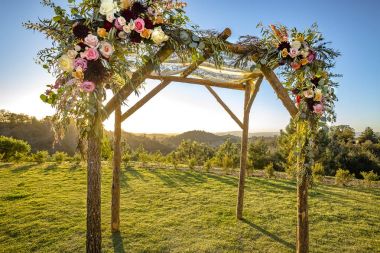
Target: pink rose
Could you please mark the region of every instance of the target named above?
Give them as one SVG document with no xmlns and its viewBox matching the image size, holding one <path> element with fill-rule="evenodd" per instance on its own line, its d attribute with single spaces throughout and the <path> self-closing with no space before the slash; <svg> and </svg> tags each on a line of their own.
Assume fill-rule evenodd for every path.
<svg viewBox="0 0 380 253">
<path fill-rule="evenodd" d="M 86 92 L 93 92 L 95 89 L 95 84 L 93 82 L 89 81 L 84 81 L 80 86 L 81 89 Z"/>
<path fill-rule="evenodd" d="M 77 58 L 78 59 L 75 59 L 74 63 L 74 67 L 76 70 L 79 66 L 84 72 L 87 68 L 87 60 L 86 60 L 82 58 Z"/>
<path fill-rule="evenodd" d="M 126 24 L 126 21 L 124 17 L 119 17 L 115 20 L 115 24 L 114 24 L 117 29 L 119 30 L 123 30 L 123 26 L 127 25 Z"/>
<path fill-rule="evenodd" d="M 297 48 L 291 48 L 289 54 L 292 58 L 295 58 L 298 54 L 299 52 Z"/>
<path fill-rule="evenodd" d="M 105 41 L 102 41 L 100 44 L 99 50 L 102 56 L 108 59 L 113 53 L 114 51 L 113 46 L 109 43 Z"/>
<path fill-rule="evenodd" d="M 87 45 L 93 48 L 97 47 L 99 41 L 98 40 L 97 36 L 90 34 L 84 39 L 86 45 Z"/>
<path fill-rule="evenodd" d="M 97 49 L 91 48 L 87 48 L 85 52 L 81 53 L 81 57 L 84 58 L 86 58 L 88 60 L 98 60 L 99 56 L 99 53 Z"/>
<path fill-rule="evenodd" d="M 137 18 L 134 22 L 135 28 L 134 28 L 136 32 L 140 33 L 144 31 L 145 27 L 145 21 L 143 19 L 139 18 Z"/>
<path fill-rule="evenodd" d="M 320 103 L 317 104 L 313 106 L 314 113 L 319 114 L 317 115 L 321 115 L 323 112 L 324 108 L 322 104 Z"/>
<path fill-rule="evenodd" d="M 308 62 L 310 62 L 310 63 L 314 61 L 316 57 L 316 56 L 315 52 L 310 51 L 309 55 L 307 57 Z"/>
</svg>

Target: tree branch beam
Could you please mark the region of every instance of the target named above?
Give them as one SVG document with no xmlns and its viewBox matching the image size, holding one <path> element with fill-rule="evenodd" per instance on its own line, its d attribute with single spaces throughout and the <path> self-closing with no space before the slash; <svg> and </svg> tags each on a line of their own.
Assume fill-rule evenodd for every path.
<svg viewBox="0 0 380 253">
<path fill-rule="evenodd" d="M 243 124 L 240 120 L 232 111 L 223 101 L 217 93 L 209 86 L 205 85 L 206 89 L 212 94 L 217 101 L 225 110 L 237 124 L 238 124 L 241 129 L 243 129 Z"/>
</svg>

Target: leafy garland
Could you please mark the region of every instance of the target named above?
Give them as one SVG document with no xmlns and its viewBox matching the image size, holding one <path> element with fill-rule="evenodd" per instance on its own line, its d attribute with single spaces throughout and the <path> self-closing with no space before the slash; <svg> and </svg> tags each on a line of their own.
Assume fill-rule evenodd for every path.
<svg viewBox="0 0 380 253">
<path fill-rule="evenodd" d="M 328 47 L 329 43 L 325 41 L 316 24 L 311 27 L 302 33 L 295 28 L 290 30 L 286 27 L 282 25 L 271 25 L 269 29 L 259 25 L 262 29 L 263 38 L 261 41 L 261 46 L 264 50 L 258 68 L 262 64 L 272 68 L 281 67 L 281 75 L 285 80 L 284 84 L 294 98 L 295 104 L 299 111 L 294 120 L 297 124 L 297 130 L 293 139 L 293 152 L 290 157 L 298 167 L 298 175 L 311 181 L 311 171 L 313 163 L 315 144 L 314 140 L 319 127 L 323 127 L 329 122 L 333 122 L 337 119 L 334 109 L 334 103 L 337 99 L 335 92 L 337 84 L 333 79 L 339 76 L 330 71 L 335 65 L 335 60 L 341 53 Z"/>
<path fill-rule="evenodd" d="M 187 27 L 188 18 L 184 13 L 185 2 L 169 0 L 83 0 L 78 4 L 73 0 L 68 0 L 70 12 L 48 0 L 43 0 L 42 4 L 53 9 L 56 15 L 50 19 L 43 19 L 36 23 L 28 22 L 23 25 L 27 28 L 44 33 L 48 39 L 52 40 L 53 47 L 44 49 L 39 52 L 37 62 L 57 77 L 55 84 L 48 85 L 46 92 L 40 96 L 43 101 L 52 105 L 57 111 L 53 119 L 58 133 L 62 133 L 69 120 L 74 118 L 84 137 L 91 127 L 91 119 L 102 107 L 94 97 L 104 101 L 106 97 L 106 90 L 110 89 L 115 93 L 124 85 L 130 85 L 130 74 L 148 61 L 157 62 L 156 66 L 159 71 L 159 61 L 154 57 L 163 44 L 168 44 L 183 61 L 194 61 L 202 58 L 207 47 L 213 49 L 213 57 L 216 65 L 220 65 L 223 60 L 220 53 L 225 45 L 213 32 L 201 31 L 195 26 Z"/>
</svg>

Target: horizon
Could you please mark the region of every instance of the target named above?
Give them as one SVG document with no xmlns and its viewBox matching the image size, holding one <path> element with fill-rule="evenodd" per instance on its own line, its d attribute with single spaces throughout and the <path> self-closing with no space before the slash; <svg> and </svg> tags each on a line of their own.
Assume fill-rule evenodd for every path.
<svg viewBox="0 0 380 253">
<path fill-rule="evenodd" d="M 279 5 L 277 1 L 262 2 L 243 0 L 233 2 L 212 0 L 205 2 L 190 0 L 186 9 L 191 21 L 205 29 L 213 28 L 220 31 L 227 27 L 231 27 L 232 33 L 231 41 L 236 41 L 239 36 L 250 34 L 259 35 L 259 31 L 255 28 L 257 23 L 262 22 L 266 25 L 279 22 L 290 27 L 294 26 L 303 29 L 316 22 L 334 48 L 339 48 L 343 55 L 338 58 L 335 72 L 344 75 L 338 79 L 340 86 L 337 90 L 339 100 L 336 104 L 337 122 L 333 125 L 350 125 L 357 132 L 363 131 L 367 126 L 373 128 L 375 132 L 380 132 L 380 117 L 378 111 L 380 100 L 376 98 L 380 91 L 380 86 L 376 75 L 378 71 L 377 60 L 380 56 L 380 52 L 364 44 L 380 40 L 380 34 L 377 26 L 380 22 L 380 2 L 371 0 L 341 4 L 329 1 L 320 1 L 318 6 L 302 1 L 293 2 L 295 6 L 301 4 L 306 11 L 295 14 L 291 6 L 282 4 L 280 8 L 272 8 Z M 53 82 L 54 78 L 44 71 L 42 67 L 34 63 L 37 51 L 49 45 L 48 41 L 40 34 L 25 30 L 20 24 L 25 21 L 50 16 L 50 10 L 41 6 L 38 1 L 5 2 L 6 14 L 0 17 L 0 27 L 6 36 L 0 41 L 0 45 L 4 50 L 3 59 L 0 63 L 1 74 L 0 85 L 0 107 L 12 112 L 28 114 L 40 119 L 53 114 L 54 110 L 40 100 L 39 95 L 44 92 L 46 84 Z M 240 131 L 239 127 L 217 103 L 204 87 L 172 83 L 123 124 L 123 131 L 137 133 L 155 133 L 168 134 L 185 132 L 194 129 L 215 133 L 222 132 Z M 250 132 L 278 132 L 289 123 L 290 116 L 277 98 L 267 82 L 263 82 L 262 87 L 253 105 L 250 121 Z M 237 115 L 242 116 L 243 93 L 224 89 L 215 89 Z M 141 90 L 141 98 L 159 82 L 155 81 L 146 81 L 145 90 Z M 113 115 L 104 124 L 107 130 L 113 130 Z M 139 99 L 135 96 L 127 102 L 130 106 Z M 65 6 L 67 1 L 60 0 L 56 2 Z M 234 19 L 226 18 L 233 12 Z M 15 11 L 19 14 L 14 16 Z M 23 70 L 21 75 L 19 69 Z"/>
</svg>

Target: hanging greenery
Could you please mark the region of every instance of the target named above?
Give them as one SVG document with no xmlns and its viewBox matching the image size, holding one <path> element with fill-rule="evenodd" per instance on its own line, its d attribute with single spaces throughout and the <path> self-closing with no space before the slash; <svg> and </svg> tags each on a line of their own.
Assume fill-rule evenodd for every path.
<svg viewBox="0 0 380 253">
<path fill-rule="evenodd" d="M 187 26 L 189 20 L 184 11 L 186 3 L 181 1 L 163 0 L 84 0 L 77 4 L 74 0 L 68 0 L 69 6 L 69 11 L 55 4 L 49 0 L 43 0 L 42 4 L 53 9 L 55 14 L 53 18 L 40 20 L 36 23 L 28 22 L 24 24 L 26 28 L 42 32 L 52 41 L 52 47 L 41 50 L 38 54 L 37 62 L 57 78 L 55 83 L 49 85 L 45 93 L 40 96 L 43 101 L 52 105 L 57 111 L 54 117 L 56 128 L 60 133 L 71 118 L 76 120 L 83 137 L 90 130 L 91 126 L 90 120 L 102 106 L 98 101 L 104 101 L 106 97 L 106 89 L 110 89 L 115 93 L 124 85 L 129 85 L 131 73 L 149 61 L 154 62 L 158 71 L 160 62 L 155 57 L 159 49 L 165 44 L 174 49 L 178 57 L 184 61 L 195 61 L 202 58 L 207 47 L 212 49 L 215 64 L 220 66 L 222 59 L 219 55 L 225 43 L 212 32 L 201 31 L 195 26 Z"/>
</svg>

